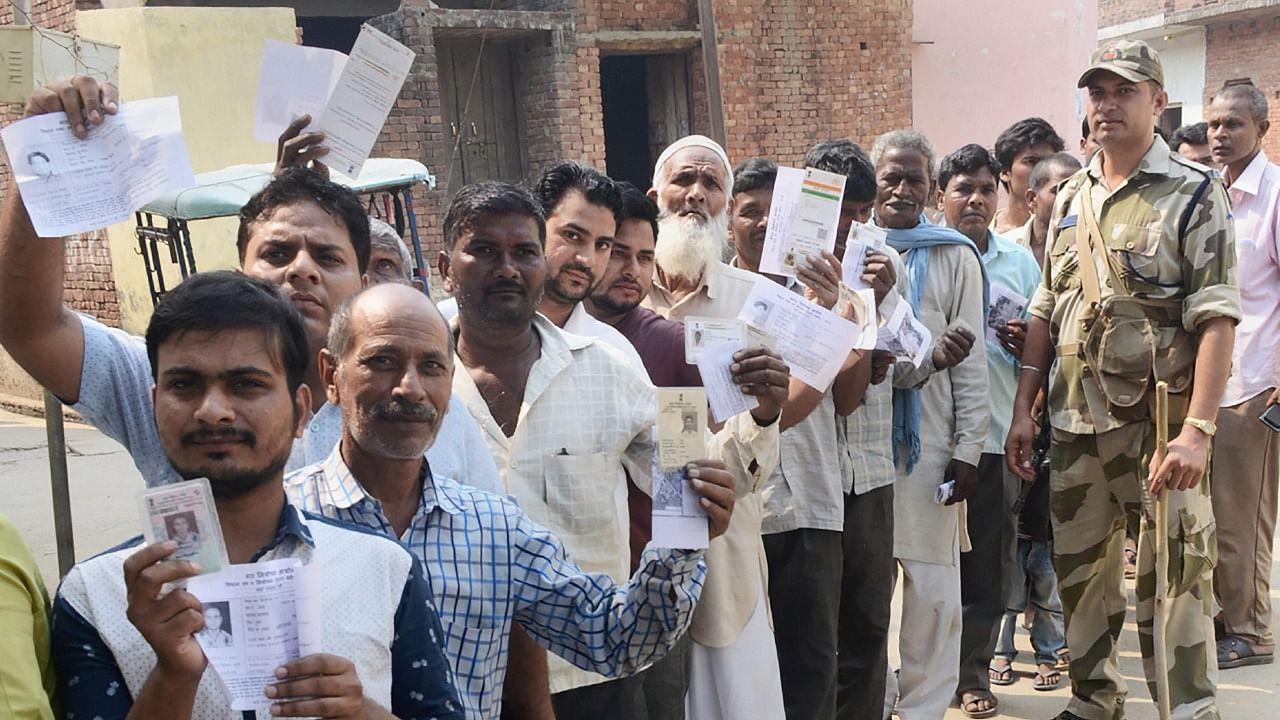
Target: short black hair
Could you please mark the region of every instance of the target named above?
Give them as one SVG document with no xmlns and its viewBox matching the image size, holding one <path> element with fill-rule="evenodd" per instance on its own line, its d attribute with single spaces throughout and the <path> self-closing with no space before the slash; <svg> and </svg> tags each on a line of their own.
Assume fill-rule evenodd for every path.
<svg viewBox="0 0 1280 720">
<path fill-rule="evenodd" d="M 279 207 L 303 201 L 313 202 L 327 213 L 340 220 L 347 229 L 356 256 L 359 273 L 367 271 L 370 252 L 370 234 L 368 218 L 357 195 L 351 189 L 328 180 L 314 171 L 299 167 L 293 167 L 286 170 L 251 197 L 239 212 L 239 227 L 237 237 L 237 247 L 241 264 L 245 261 L 251 225 Z"/>
<path fill-rule="evenodd" d="M 1171 136 L 1169 142 L 1170 148 L 1176 153 L 1182 144 L 1200 145 L 1208 144 L 1208 123 L 1203 121 L 1179 127 Z"/>
<path fill-rule="evenodd" d="M 1038 191 L 1049 178 L 1055 168 L 1065 168 L 1070 170 L 1074 173 L 1082 168 L 1082 162 L 1074 155 L 1067 152 L 1059 152 L 1041 160 L 1033 169 L 1029 177 L 1028 187 L 1034 191 Z"/>
<path fill-rule="evenodd" d="M 1081 138 L 1087 140 L 1090 136 L 1091 130 L 1088 117 L 1087 116 L 1082 119 L 1082 123 Z"/>
<path fill-rule="evenodd" d="M 1065 144 L 1063 140 L 1046 120 L 1038 117 L 1032 117 L 1018 121 L 1000 133 L 995 142 L 995 156 L 1002 168 L 1011 168 L 1017 155 L 1036 145 L 1049 145 L 1054 153 L 1063 151 Z"/>
<path fill-rule="evenodd" d="M 48 155 L 42 151 L 33 151 L 27 154 L 28 162 L 35 158 L 39 157 L 43 159 L 47 162 L 51 161 Z"/>
<path fill-rule="evenodd" d="M 766 158 L 751 158 L 740 163 L 733 171 L 734 182 L 732 190 L 733 195 L 773 186 L 776 180 L 777 172 L 777 164 Z"/>
<path fill-rule="evenodd" d="M 158 381 L 158 350 L 169 338 L 191 331 L 218 332 L 228 330 L 259 329 L 276 342 L 276 353 L 285 371 L 288 389 L 292 395 L 303 382 L 311 358 L 303 318 L 275 284 L 234 271 L 223 270 L 195 273 L 163 296 L 153 312 L 145 334 L 145 342 L 153 379 Z"/>
<path fill-rule="evenodd" d="M 943 158 L 939 167 L 938 188 L 945 192 L 949 180 L 958 174 L 967 173 L 976 173 L 985 167 L 990 170 L 992 176 L 998 180 L 1002 168 L 1001 164 L 991 152 L 981 145 L 974 143 L 970 143 L 954 151 Z"/>
<path fill-rule="evenodd" d="M 618 224 L 622 221 L 622 203 L 620 193 L 615 182 L 605 174 L 593 168 L 577 162 L 560 162 L 547 169 L 538 180 L 534 188 L 534 193 L 541 205 L 545 215 L 550 216 L 553 210 L 563 199 L 566 194 L 573 190 L 580 192 L 589 203 L 607 208 L 612 212 Z"/>
<path fill-rule="evenodd" d="M 446 212 L 442 224 L 443 239 L 446 251 L 452 251 L 457 240 L 466 230 L 473 230 L 477 222 L 484 216 L 518 215 L 533 219 L 538 229 L 540 242 L 545 244 L 546 230 L 546 215 L 541 205 L 527 189 L 513 183 L 494 181 L 482 181 L 465 186 L 455 195 Z"/>
<path fill-rule="evenodd" d="M 636 186 L 629 182 L 621 181 L 616 184 L 620 192 L 622 208 L 622 214 L 619 221 L 619 225 L 629 220 L 639 220 L 647 222 L 653 231 L 655 240 L 658 234 L 658 217 L 659 213 L 657 204 Z"/>
<path fill-rule="evenodd" d="M 829 139 L 812 147 L 806 155 L 804 162 L 805 166 L 845 176 L 846 182 L 842 201 L 870 202 L 874 200 L 876 191 L 875 170 L 868 156 L 858 144 L 849 139 Z"/>
</svg>

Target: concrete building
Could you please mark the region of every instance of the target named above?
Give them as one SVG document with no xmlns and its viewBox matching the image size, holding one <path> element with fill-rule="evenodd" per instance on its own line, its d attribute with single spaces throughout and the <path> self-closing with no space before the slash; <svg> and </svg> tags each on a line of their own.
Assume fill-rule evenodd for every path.
<svg viewBox="0 0 1280 720">
<path fill-rule="evenodd" d="M 1166 83 L 1171 103 L 1160 123 L 1167 130 L 1202 120 L 1205 107 L 1215 93 L 1227 84 L 1251 82 L 1268 96 L 1272 124 L 1280 118 L 1280 0 L 1098 0 L 1099 41 L 1123 37 L 1146 40 L 1159 51 L 1165 65 Z M 1273 157 L 1280 155 L 1280 133 L 1268 133 L 1264 148 Z"/>
</svg>

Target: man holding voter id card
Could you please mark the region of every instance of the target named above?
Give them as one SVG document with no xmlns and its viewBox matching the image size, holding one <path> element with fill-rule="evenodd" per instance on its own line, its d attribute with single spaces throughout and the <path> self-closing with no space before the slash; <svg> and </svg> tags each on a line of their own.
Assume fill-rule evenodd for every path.
<svg viewBox="0 0 1280 720">
<path fill-rule="evenodd" d="M 143 546 L 141 537 L 75 566 L 62 584 L 52 613 L 52 644 L 62 706 L 68 717 L 196 719 L 231 717 L 234 710 L 254 710 L 280 717 L 367 718 L 464 718 L 463 709 L 442 646 L 443 635 L 419 562 L 395 541 L 308 514 L 286 501 L 282 489 L 284 465 L 310 405 L 309 389 L 303 382 L 308 356 L 304 324 L 296 309 L 268 282 L 225 271 L 194 275 L 166 295 L 154 312 L 145 339 L 154 377 L 155 422 L 168 459 L 183 478 L 207 478 L 214 508 L 200 507 L 197 515 L 216 517 L 231 570 L 255 563 L 265 568 L 289 559 L 313 568 L 320 575 L 318 651 L 293 658 L 251 680 L 226 681 L 251 661 L 251 651 L 236 666 L 212 666 L 210 657 L 235 644 L 254 641 L 242 631 L 203 646 L 210 615 L 194 588 L 202 573 L 217 570 L 217 559 L 208 565 L 168 558 L 179 549 L 173 539 Z M 260 641 L 271 629 L 258 628 Z"/>
</svg>

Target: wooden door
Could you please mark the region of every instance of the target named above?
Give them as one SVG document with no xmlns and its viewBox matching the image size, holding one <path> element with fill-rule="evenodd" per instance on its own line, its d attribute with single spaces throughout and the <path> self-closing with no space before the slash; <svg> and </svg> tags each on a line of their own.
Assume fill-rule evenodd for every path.
<svg viewBox="0 0 1280 720">
<path fill-rule="evenodd" d="M 663 149 L 676 140 L 691 133 L 691 109 L 688 55 L 683 54 L 647 55 L 646 62 L 646 85 L 649 113 L 649 152 L 651 161 L 656 161 Z"/>
<path fill-rule="evenodd" d="M 510 44 L 464 39 L 437 39 L 438 81 L 450 155 L 449 167 L 442 174 L 451 193 L 466 184 L 484 180 L 519 181 L 524 175 L 524 159 L 516 97 L 516 71 Z"/>
</svg>

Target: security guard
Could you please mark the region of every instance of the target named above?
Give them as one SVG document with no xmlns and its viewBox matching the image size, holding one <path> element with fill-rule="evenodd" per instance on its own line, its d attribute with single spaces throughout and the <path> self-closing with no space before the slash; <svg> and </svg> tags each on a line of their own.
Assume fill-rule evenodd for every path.
<svg viewBox="0 0 1280 720">
<path fill-rule="evenodd" d="M 1013 472 L 1032 480 L 1032 408 L 1044 372 L 1049 372 L 1048 402 L 1053 435 L 1050 468 L 1055 561 L 1067 623 L 1072 698 L 1058 720 L 1121 720 L 1127 690 L 1116 663 L 1116 649 L 1126 609 L 1123 548 L 1126 513 L 1138 513 L 1162 488 L 1168 493 L 1166 655 L 1171 718 L 1220 718 L 1215 701 L 1217 668 L 1212 619 L 1212 569 L 1217 548 L 1206 473 L 1217 410 L 1229 371 L 1235 324 L 1241 316 L 1228 198 L 1219 180 L 1202 167 L 1178 157 L 1154 131 L 1154 121 L 1168 104 L 1159 55 L 1143 41 L 1113 41 L 1096 50 L 1078 85 L 1088 89 L 1088 123 L 1102 150 L 1060 188 L 1047 243 L 1050 256 L 1034 299 L 1005 459 Z M 1140 543 L 1137 617 L 1145 674 L 1154 698 L 1157 685 L 1152 632 L 1155 588 L 1154 523 L 1146 511 Z M 1151 405 L 1156 380 L 1168 380 L 1174 401 L 1168 454 L 1157 468 Z"/>
</svg>

